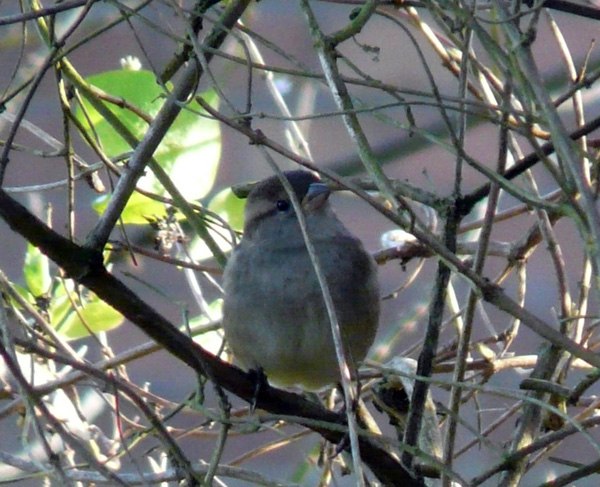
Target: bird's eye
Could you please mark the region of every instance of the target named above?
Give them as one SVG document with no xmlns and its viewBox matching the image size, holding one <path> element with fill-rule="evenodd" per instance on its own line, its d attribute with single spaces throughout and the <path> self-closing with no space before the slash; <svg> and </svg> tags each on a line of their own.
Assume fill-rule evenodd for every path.
<svg viewBox="0 0 600 487">
<path fill-rule="evenodd" d="M 288 210 L 290 205 L 290 204 L 288 201 L 284 200 L 278 200 L 276 204 L 277 210 L 281 212 L 284 212 Z"/>
</svg>

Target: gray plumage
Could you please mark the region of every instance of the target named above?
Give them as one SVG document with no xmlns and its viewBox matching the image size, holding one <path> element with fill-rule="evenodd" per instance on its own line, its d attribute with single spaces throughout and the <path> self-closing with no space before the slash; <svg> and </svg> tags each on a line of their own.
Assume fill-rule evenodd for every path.
<svg viewBox="0 0 600 487">
<path fill-rule="evenodd" d="M 317 390 L 339 380 L 339 369 L 333 344 L 330 324 L 319 284 L 291 202 L 278 178 L 274 176 L 257 184 L 249 194 L 246 205 L 244 235 L 240 245 L 233 252 L 224 274 L 224 312 L 223 321 L 226 338 L 237 362 L 245 369 L 262 369 L 271 383 L 282 386 L 298 385 L 308 390 Z M 379 319 L 380 301 L 376 264 L 359 240 L 351 234 L 337 218 L 328 201 L 329 192 L 324 185 L 311 186 L 319 181 L 307 171 L 292 171 L 285 173 L 303 207 L 309 236 L 315 248 L 332 296 L 346 352 L 355 364 L 364 359 L 375 337 Z"/>
</svg>

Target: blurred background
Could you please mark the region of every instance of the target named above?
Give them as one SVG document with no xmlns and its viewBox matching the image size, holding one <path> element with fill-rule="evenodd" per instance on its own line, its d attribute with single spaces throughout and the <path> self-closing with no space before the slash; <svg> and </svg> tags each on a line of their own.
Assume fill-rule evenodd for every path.
<svg viewBox="0 0 600 487">
<path fill-rule="evenodd" d="M 386 5 L 382 15 L 373 15 L 360 33 L 339 45 L 341 71 L 350 78 L 374 83 L 349 83 L 356 107 L 366 108 L 358 119 L 384 174 L 444 198 L 453 194 L 456 156 L 432 91 L 454 101 L 462 96 L 458 77 L 447 68 L 406 12 Z M 278 67 L 271 82 L 298 121 L 315 163 L 348 178 L 367 174 L 330 90 L 322 78 L 322 68 L 306 18 L 298 1 L 262 0 L 250 6 L 242 18 L 243 26 L 252 34 L 266 65 Z M 122 68 L 122 60 L 128 56 L 138 58 L 143 69 L 159 73 L 173 57 L 188 27 L 190 2 L 172 1 L 123 2 L 96 2 L 67 41 L 68 59 L 83 78 Z M 36 87 L 14 142 L 25 150 L 12 150 L 3 186 L 40 218 L 47 220 L 50 206 L 53 229 L 65 234 L 68 216 L 65 185 L 39 191 L 32 187 L 66 179 L 65 157 L 49 155 L 48 137 L 64 142 L 64 129 L 55 71 L 49 69 Z M 416 279 L 384 303 L 379 334 L 371 356 L 381 362 L 408 353 L 416 359 L 427 322 L 427 310 L 438 261 L 433 257 L 401 265 L 396 259 L 380 267 L 380 280 L 386 297 L 405 285 L 414 271 Z M 199 92 L 216 85 L 228 101 L 218 108 L 231 115 L 227 102 L 242 112 L 249 99 L 252 127 L 288 148 L 290 127 L 273 96 L 263 70 L 254 70 L 250 84 L 248 66 L 229 57 L 244 58 L 249 45 L 240 32 L 229 38 L 210 64 L 210 76 L 202 77 Z M 0 139 L 5 140 L 13 125 L 10 118 L 23 106 L 28 89 L 16 90 L 37 75 L 49 51 L 32 22 L 10 22 L 11 17 L 23 14 L 19 2 L 0 2 L 0 90 L 3 94 Z M 126 251 L 113 254 L 113 273 L 176 325 L 202 313 L 181 268 L 141 256 L 133 263 Z M 221 124 L 219 166 L 210 189 L 200 202 L 208 205 L 223 189 L 272 174 L 260 151 L 239 132 Z M 197 377 L 185 366 L 164 352 L 156 352 L 127 364 L 128 380 L 173 403 L 184 402 L 197 386 Z M 471 430 L 491 424 L 515 402 L 512 396 L 531 369 L 510 368 L 496 374 L 485 384 L 496 391 L 463 405 L 457 443 L 459 448 L 477 436 Z M 307 468 L 306 454 L 316 452 L 320 441 L 312 433 L 284 447 L 252 458 L 241 466 L 268 476 L 314 486 L 320 481 L 318 468 Z M 525 307 L 547 323 L 556 326 L 560 298 L 551 257 L 542 244 L 527 259 Z M 520 25 L 535 24 L 532 52 L 552 96 L 566 92 L 572 84 L 549 16 L 524 15 Z M 350 192 L 339 192 L 332 199 L 342 221 L 375 253 L 383 248 L 382 237 L 395 226 Z M 597 71 L 600 58 L 595 42 L 599 21 L 567 13 L 551 12 L 578 70 Z M 216 429 L 200 427 L 207 417 L 204 408 L 215 406 L 210 386 L 205 406 L 175 416 L 167 423 L 179 433 L 174 435 L 191 459 L 209 461 L 215 447 Z M 585 463 L 597 460 L 600 450 L 592 432 L 565 440 L 554 454 L 562 461 L 541 460 L 520 485 L 538 485 L 573 468 L 569 461 Z M 496 168 L 500 144 L 498 124 L 490 122 L 486 111 L 475 104 L 466 119 L 465 152 L 484 167 Z M 468 480 L 500 460 L 519 418 L 514 416 L 465 454 L 456 458 L 453 469 Z M 575 293 L 581 280 L 584 256 L 581 235 L 567 218 L 555 226 L 556 237 L 562 248 L 570 289 Z M 15 284 L 23 285 L 26 242 L 0 221 L 0 270 Z M 99 219 L 92 205 L 100 196 L 81 180 L 75 184 L 76 240 L 82 243 Z M 17 456 L 28 448 L 22 424 L 6 408 L 12 397 L 0 401 L 0 450 Z M 290 427 L 253 434 L 233 434 L 228 441 L 221 461 L 226 464 L 256 446 L 298 431 L 299 427 Z M 347 26 L 356 2 L 313 2 L 309 2 L 324 33 L 332 33 Z M 117 356 L 149 340 L 129 322 L 108 331 L 105 339 Z M 475 322 L 472 340 L 478 340 L 508 327 L 512 317 L 492 306 L 486 306 Z M 536 220 L 530 211 L 493 226 L 493 242 L 516 242 Z M 122 460 L 125 471 L 147 470 L 144 456 L 161 461 L 149 436 Z M 523 326 L 509 351 L 516 356 L 536 354 L 542 340 Z M 105 405 L 92 393 L 84 403 L 102 431 L 115 426 Z M 127 225 L 128 239 L 151 250 L 157 232 L 149 225 Z M 540 194 L 545 195 L 558 188 L 554 177 L 542 164 L 532 171 Z M 81 16 L 81 7 L 55 14 L 54 27 L 59 37 Z M 465 167 L 460 191 L 466 195 L 488 180 L 472 167 Z M 81 338 L 70 344 L 93 362 L 103 358 L 93 338 Z M 72 147 L 79 157 L 91 165 L 99 160 L 93 150 L 73 130 Z M 598 116 L 598 86 L 594 84 L 580 91 L 587 114 Z M 205 161 L 198 160 L 187 176 L 189 185 L 206 183 Z M 196 276 L 208 303 L 219 298 L 219 289 L 200 273 Z M 484 275 L 492 280 L 506 267 L 506 258 L 488 258 Z M 577 127 L 571 102 L 562 104 L 559 112 L 570 131 Z M 456 275 L 453 282 L 458 302 L 463 304 L 471 286 Z M 485 46 L 475 40 L 471 48 L 480 62 L 495 65 Z M 509 297 L 518 295 L 519 281 L 513 274 L 501 285 Z M 452 343 L 457 333 L 451 323 L 441 332 L 440 349 Z M 220 5 L 208 11 L 200 38 L 211 29 Z M 12 486 L 42 485 L 45 481 L 36 477 L 10 480 Z M 440 26 L 424 5 L 415 4 L 423 22 Z M 433 399 L 447 405 L 448 388 L 433 386 Z M 516 199 L 503 193 L 498 212 L 520 205 Z M 386 435 L 395 436 L 384 415 L 374 412 Z M 486 207 L 479 204 L 464 222 L 480 220 Z M 451 53 L 451 33 L 438 30 L 439 38 Z M 280 168 L 296 167 L 293 162 L 273 153 Z M 577 482 L 580 487 L 597 485 L 597 475 Z M 356 478 L 336 476 L 338 485 L 354 485 Z M 9 478 L 16 471 L 0 464 L 0 478 Z M 450 122 L 460 125 L 459 112 L 450 109 Z M 597 300 L 590 300 L 589 316 L 597 314 Z M 575 371 L 569 377 L 575 385 L 585 372 Z M 249 481 L 227 480 L 227 485 L 250 485 Z M 462 238 L 477 242 L 478 234 L 471 231 Z M 101 170 L 100 177 L 108 189 L 111 182 Z M 485 25 L 493 36 L 496 27 L 491 20 Z M 246 406 L 231 395 L 235 408 Z M 497 485 L 496 476 L 483 485 Z M 451 379 L 451 375 L 436 375 L 436 379 Z M 390 105 L 405 99 L 407 106 Z M 117 23 L 128 11 L 132 16 Z M 307 76 L 293 75 L 302 69 Z M 391 95 L 385 86 L 398 90 Z"/>
</svg>

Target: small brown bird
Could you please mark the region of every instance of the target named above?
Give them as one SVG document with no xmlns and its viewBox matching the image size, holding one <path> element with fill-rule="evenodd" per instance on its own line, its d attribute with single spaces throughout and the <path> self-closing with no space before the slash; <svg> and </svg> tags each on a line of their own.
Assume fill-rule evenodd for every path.
<svg viewBox="0 0 600 487">
<path fill-rule="evenodd" d="M 319 283 L 304 241 L 296 214 L 289 197 L 276 175 L 258 183 L 251 191 L 246 202 L 244 233 L 241 243 L 232 254 L 224 273 L 224 292 L 223 326 L 228 344 L 237 362 L 247 370 L 262 370 L 272 384 L 282 386 L 297 385 L 307 390 L 318 390 L 340 380 L 339 368 L 334 347 L 330 323 Z M 290 171 L 285 174 L 303 208 L 309 237 L 315 248 L 333 300 L 345 350 L 352 366 L 363 360 L 374 340 L 379 320 L 380 300 L 376 263 L 357 238 L 351 234 L 337 218 L 328 201 L 330 190 L 308 171 Z"/>
</svg>

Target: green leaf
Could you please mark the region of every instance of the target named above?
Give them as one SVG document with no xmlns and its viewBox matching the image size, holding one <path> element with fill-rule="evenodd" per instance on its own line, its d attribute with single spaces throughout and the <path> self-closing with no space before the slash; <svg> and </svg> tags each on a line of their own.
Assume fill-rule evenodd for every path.
<svg viewBox="0 0 600 487">
<path fill-rule="evenodd" d="M 59 283 L 54 289 L 51 297 L 49 311 L 50 321 L 53 327 L 56 328 L 58 324 L 62 323 L 66 316 L 72 309 L 72 304 L 67 293 L 67 292 L 77 298 L 76 294 L 73 292 L 74 286 L 70 286 L 71 281 L 65 280 Z M 71 289 L 67 291 L 63 285 L 63 282 Z"/>
<path fill-rule="evenodd" d="M 197 200 L 206 196 L 214 185 L 221 153 L 221 138 L 219 122 L 205 117 L 206 113 L 197 102 L 193 101 L 186 106 L 195 112 L 183 110 L 179 115 L 155 154 L 157 159 L 187 200 Z M 201 94 L 205 101 L 215 108 L 218 106 L 218 98 L 213 91 Z"/>
<path fill-rule="evenodd" d="M 192 101 L 186 105 L 186 109 L 180 113 L 154 154 L 155 158 L 171 178 L 187 200 L 196 200 L 206 196 L 213 186 L 220 158 L 221 146 L 221 139 L 219 123 L 206 117 L 198 102 Z M 113 96 L 121 98 L 153 118 L 163 105 L 166 94 L 156 81 L 154 74 L 148 71 L 119 70 L 102 73 L 89 77 L 86 81 Z M 131 150 L 130 146 L 90 104 L 84 100 L 83 105 L 85 111 L 78 107 L 76 116 L 92 137 L 97 137 L 106 153 L 111 158 Z M 124 213 L 125 223 L 146 223 L 144 216 L 162 216 L 165 210 L 158 210 L 164 205 L 145 199 L 148 207 L 141 204 L 142 199 L 135 199 Z M 148 128 L 148 124 L 141 118 L 129 110 L 115 105 L 107 104 L 109 108 L 140 141 Z M 146 175 L 139 180 L 138 187 L 164 195 L 164 189 L 149 170 Z M 213 107 L 218 107 L 218 96 L 212 90 L 201 95 Z M 98 211 L 103 211 L 107 201 L 99 201 L 93 207 Z M 167 89 L 173 89 L 169 83 Z"/>
<path fill-rule="evenodd" d="M 11 283 L 12 288 L 27 302 L 32 306 L 36 306 L 36 300 L 34 295 L 26 288 L 17 284 Z M 6 296 L 10 305 L 18 309 L 23 309 L 19 303 L 8 294 Z"/>
<path fill-rule="evenodd" d="M 229 223 L 229 224 L 234 230 L 239 231 L 243 230 L 245 200 L 239 198 L 232 192 L 230 188 L 226 188 L 215 195 L 210 202 L 208 206 L 208 209 L 220 216 Z"/>
<path fill-rule="evenodd" d="M 94 294 L 83 290 L 77 291 L 77 287 L 73 280 L 64 279 L 53 290 L 49 312 L 51 323 L 58 333 L 67 339 L 72 340 L 88 336 L 91 332 L 95 333 L 112 329 L 123 322 L 123 316 L 101 300 Z M 77 312 L 73 306 L 74 302 L 78 307 Z M 90 331 L 83 325 L 84 320 Z"/>
<path fill-rule="evenodd" d="M 62 324 L 58 327 L 57 331 L 67 339 L 72 340 L 85 337 L 90 335 L 90 331 L 94 333 L 110 330 L 120 325 L 123 321 L 123 316 L 116 310 L 97 298 L 87 303 L 76 312 L 71 310 Z M 84 325 L 84 321 L 90 330 Z"/>
<path fill-rule="evenodd" d="M 156 115 L 163 103 L 163 91 L 155 81 L 153 74 L 147 71 L 128 71 L 121 70 L 105 72 L 85 78 L 88 83 L 115 97 L 121 98 L 152 117 Z M 97 136 L 106 154 L 110 157 L 114 157 L 132 149 L 122 136 L 116 132 L 100 113 L 96 111 L 88 101 L 83 99 L 83 110 L 80 106 L 76 111 L 76 116 L 79 120 L 88 130 L 91 136 Z M 105 104 L 137 138 L 141 138 L 149 126 L 145 121 L 128 109 L 104 102 Z"/>
<path fill-rule="evenodd" d="M 235 196 L 229 188 L 226 188 L 213 197 L 208 206 L 208 209 L 227 221 L 233 230 L 238 231 L 242 231 L 244 220 L 243 213 L 245 201 Z M 230 232 L 226 229 L 215 225 L 209 228 L 209 233 L 224 253 L 232 249 Z M 206 244 L 200 238 L 196 238 L 191 241 L 190 249 L 192 256 L 197 260 L 203 260 L 213 257 L 212 253 Z"/>
<path fill-rule="evenodd" d="M 149 219 L 158 219 L 166 217 L 167 213 L 165 204 L 161 202 L 153 200 L 139 193 L 134 193 L 130 198 L 124 210 L 121 215 L 124 224 L 147 224 Z M 92 205 L 95 211 L 102 215 L 110 200 L 110 196 L 105 195 L 96 199 Z"/>
<path fill-rule="evenodd" d="M 29 290 L 33 296 L 41 296 L 49 292 L 52 282 L 52 278 L 50 274 L 48 258 L 36 247 L 29 243 L 25 257 L 24 274 L 25 281 Z"/>
</svg>

